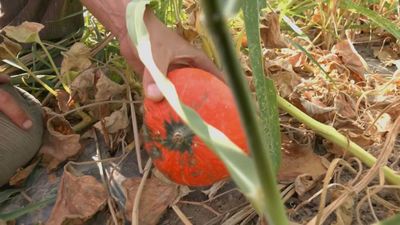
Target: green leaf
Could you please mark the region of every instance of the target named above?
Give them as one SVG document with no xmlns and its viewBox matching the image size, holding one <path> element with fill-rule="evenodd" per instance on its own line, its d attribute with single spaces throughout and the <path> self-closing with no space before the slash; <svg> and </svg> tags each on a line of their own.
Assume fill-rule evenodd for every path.
<svg viewBox="0 0 400 225">
<path fill-rule="evenodd" d="M 389 20 L 383 17 L 377 13 L 369 9 L 356 4 L 351 0 L 344 0 L 340 1 L 340 7 L 342 7 L 349 10 L 363 15 L 367 17 L 367 18 L 375 23 L 382 28 L 383 28 L 389 32 L 393 35 L 399 40 L 400 40 L 400 30 L 397 25 L 393 23 Z"/>
<path fill-rule="evenodd" d="M 49 204 L 54 202 L 56 198 L 54 195 L 53 197 L 47 198 L 38 202 L 36 202 L 29 204 L 28 205 L 13 211 L 5 213 L 0 213 L 0 221 L 8 221 L 16 219 L 24 215 L 32 212 L 36 210 L 44 207 Z"/>
<path fill-rule="evenodd" d="M 164 76 L 155 63 L 152 54 L 150 40 L 143 19 L 145 5 L 150 1 L 142 0 L 130 2 L 127 7 L 127 13 L 126 20 L 129 35 L 135 45 L 141 60 L 145 66 L 150 72 L 156 84 L 164 96 L 171 106 L 181 118 L 193 131 L 197 135 L 203 140 L 205 144 L 213 150 L 222 160 L 236 183 L 244 194 L 255 202 L 260 199 L 264 199 L 260 195 L 260 184 L 256 174 L 255 166 L 251 159 L 236 145 L 219 130 L 203 121 L 199 115 L 192 109 L 181 102 L 178 96 L 173 84 Z M 261 206 L 256 204 L 253 206 L 260 208 Z M 257 201 L 261 204 L 264 203 Z"/>
<path fill-rule="evenodd" d="M 7 189 L 5 190 L 0 192 L 0 204 L 1 204 L 6 201 L 10 199 L 11 196 L 15 194 L 20 192 L 23 189 Z"/>
<path fill-rule="evenodd" d="M 258 103 L 260 111 L 263 133 L 267 146 L 268 154 L 264 154 L 264 157 L 270 157 L 272 160 L 275 172 L 277 172 L 280 164 L 281 156 L 280 129 L 278 111 L 275 88 L 272 80 L 264 78 L 264 64 L 262 56 L 261 47 L 258 10 L 258 6 L 257 1 L 246 1 L 243 5 L 244 18 L 245 26 L 249 49 L 249 56 L 251 64 Z"/>
</svg>

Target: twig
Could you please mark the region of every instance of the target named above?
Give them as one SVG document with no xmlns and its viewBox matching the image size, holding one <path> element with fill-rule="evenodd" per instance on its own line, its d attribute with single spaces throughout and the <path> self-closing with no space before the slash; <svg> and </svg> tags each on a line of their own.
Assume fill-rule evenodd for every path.
<svg viewBox="0 0 400 225">
<path fill-rule="evenodd" d="M 175 203 L 173 206 L 172 204 L 172 208 L 177 215 L 180 219 L 184 225 L 192 225 L 192 224 L 186 216 Z"/>
<path fill-rule="evenodd" d="M 152 163 L 151 159 L 149 159 L 146 164 L 144 169 L 144 173 L 135 196 L 134 203 L 132 209 L 132 218 L 131 216 L 132 225 L 140 225 L 139 220 L 139 209 L 140 199 L 146 182 L 147 178 L 150 173 L 150 170 Z"/>
</svg>

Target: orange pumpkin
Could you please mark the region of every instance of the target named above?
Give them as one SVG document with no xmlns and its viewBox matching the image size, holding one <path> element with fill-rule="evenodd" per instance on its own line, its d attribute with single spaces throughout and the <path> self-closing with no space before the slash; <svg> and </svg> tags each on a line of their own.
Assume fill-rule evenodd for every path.
<svg viewBox="0 0 400 225">
<path fill-rule="evenodd" d="M 192 186 L 207 186 L 230 176 L 222 162 L 193 132 L 178 116 L 166 100 L 155 102 L 145 99 L 144 103 L 145 115 L 145 138 L 146 136 L 145 148 L 151 157 L 156 168 L 171 180 L 177 183 Z M 182 102 L 192 108 L 208 123 L 220 130 L 236 144 L 247 152 L 247 146 L 244 131 L 241 125 L 239 115 L 233 97 L 229 88 L 220 80 L 211 74 L 200 69 L 188 68 L 173 70 L 168 75 L 168 77 L 174 85 Z"/>
</svg>

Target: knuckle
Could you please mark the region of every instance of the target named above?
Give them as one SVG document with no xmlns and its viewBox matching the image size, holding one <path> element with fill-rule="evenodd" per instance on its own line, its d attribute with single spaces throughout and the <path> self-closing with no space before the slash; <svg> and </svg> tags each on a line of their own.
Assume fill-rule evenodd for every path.
<svg viewBox="0 0 400 225">
<path fill-rule="evenodd" d="M 12 96 L 7 92 L 2 90 L 0 90 L 0 106 L 8 104 L 10 104 L 12 100 Z"/>
</svg>

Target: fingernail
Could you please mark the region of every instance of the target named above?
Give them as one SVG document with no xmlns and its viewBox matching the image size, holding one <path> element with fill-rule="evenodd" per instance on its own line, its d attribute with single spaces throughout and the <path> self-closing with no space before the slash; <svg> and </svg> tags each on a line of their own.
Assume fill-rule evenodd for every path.
<svg viewBox="0 0 400 225">
<path fill-rule="evenodd" d="M 162 93 L 160 91 L 156 85 L 157 84 L 149 84 L 147 87 L 147 92 L 146 90 L 147 97 L 155 101 L 158 101 L 162 99 L 163 97 Z"/>
<path fill-rule="evenodd" d="M 22 125 L 23 128 L 26 129 L 30 129 L 31 128 L 33 124 L 31 120 L 26 120 Z"/>
</svg>

